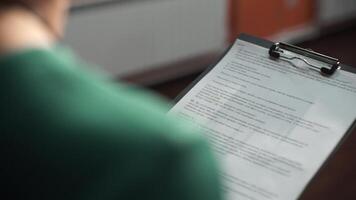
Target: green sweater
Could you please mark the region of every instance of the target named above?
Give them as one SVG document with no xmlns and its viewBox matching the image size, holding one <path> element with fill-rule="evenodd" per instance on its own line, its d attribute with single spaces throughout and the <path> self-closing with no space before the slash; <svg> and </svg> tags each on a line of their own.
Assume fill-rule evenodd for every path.
<svg viewBox="0 0 356 200">
<path fill-rule="evenodd" d="M 48 50 L 32 49 L 0 57 L 0 170 L 1 196 L 11 199 L 59 199 L 64 200 L 77 199 L 93 199 L 97 200 L 116 199 L 128 200 L 132 199 L 145 200 L 149 199 L 162 200 L 221 200 L 220 187 L 215 163 L 206 143 L 197 131 L 176 119 L 165 116 L 169 106 L 155 96 L 124 85 L 116 85 L 109 81 L 91 74 L 80 68 L 84 64 L 79 62 L 67 52 L 59 49 Z"/>
</svg>

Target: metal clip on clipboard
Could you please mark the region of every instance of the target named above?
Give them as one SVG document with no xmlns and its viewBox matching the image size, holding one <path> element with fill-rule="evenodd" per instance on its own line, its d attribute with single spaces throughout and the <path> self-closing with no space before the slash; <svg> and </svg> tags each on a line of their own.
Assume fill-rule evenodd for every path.
<svg viewBox="0 0 356 200">
<path fill-rule="evenodd" d="M 340 63 L 338 59 L 327 56 L 310 50 L 301 48 L 296 46 L 284 43 L 276 43 L 270 47 L 269 54 L 272 58 L 277 59 L 283 58 L 289 61 L 295 60 L 299 60 L 303 62 L 311 68 L 311 69 L 320 71 L 321 74 L 325 76 L 330 76 L 334 74 L 336 70 L 340 68 Z M 315 60 L 323 62 L 331 66 L 330 68 L 325 67 L 314 64 L 306 59 L 302 57 L 295 56 L 289 57 L 284 54 L 285 50 L 306 57 L 311 58 Z"/>
</svg>

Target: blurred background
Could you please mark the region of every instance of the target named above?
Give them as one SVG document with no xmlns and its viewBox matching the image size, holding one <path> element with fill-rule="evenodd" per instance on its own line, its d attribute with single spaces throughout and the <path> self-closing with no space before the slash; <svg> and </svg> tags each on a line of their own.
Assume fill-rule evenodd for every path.
<svg viewBox="0 0 356 200">
<path fill-rule="evenodd" d="M 196 73 L 203 70 L 231 44 L 241 32 L 258 36 L 275 41 L 284 41 L 308 47 L 339 58 L 345 63 L 356 65 L 355 56 L 349 55 L 355 53 L 356 35 L 352 31 L 356 25 L 356 0 L 203 0 L 77 0 L 73 7 L 67 35 L 65 42 L 72 46 L 80 56 L 100 66 L 100 70 L 104 71 L 113 76 L 143 85 L 155 85 Z M 350 44 L 353 49 L 349 49 Z"/>
<path fill-rule="evenodd" d="M 204 69 L 215 63 L 222 54 L 240 33 L 247 33 L 274 41 L 282 41 L 291 43 L 339 58 L 341 62 L 356 67 L 356 0 L 78 0 L 72 8 L 68 31 L 64 42 L 71 46 L 81 57 L 97 65 L 96 69 L 106 73 L 118 80 L 136 84 L 159 93 L 167 98 L 172 99 L 197 77 Z M 356 148 L 356 133 L 353 133 L 306 190 L 301 199 L 340 199 L 347 200 L 356 199 Z"/>
</svg>

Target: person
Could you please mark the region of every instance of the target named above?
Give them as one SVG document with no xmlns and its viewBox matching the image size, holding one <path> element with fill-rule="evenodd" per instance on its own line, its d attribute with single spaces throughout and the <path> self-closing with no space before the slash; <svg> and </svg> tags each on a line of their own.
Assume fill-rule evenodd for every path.
<svg viewBox="0 0 356 200">
<path fill-rule="evenodd" d="M 122 83 L 118 84 L 85 70 L 85 63 L 76 58 L 71 52 L 58 44 L 58 39 L 62 37 L 68 8 L 70 4 L 69 0 L 0 0 L 0 161 L 1 199 L 77 199 L 109 199 L 202 200 L 218 200 L 222 198 L 217 167 L 207 143 L 196 129 L 173 117 L 169 117 L 165 114 L 168 110 L 168 104 L 159 98 L 145 91 L 140 91 Z"/>
</svg>

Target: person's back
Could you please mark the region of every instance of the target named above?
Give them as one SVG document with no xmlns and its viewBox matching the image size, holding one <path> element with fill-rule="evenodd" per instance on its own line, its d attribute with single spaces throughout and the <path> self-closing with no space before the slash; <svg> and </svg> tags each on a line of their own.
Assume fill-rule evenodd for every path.
<svg viewBox="0 0 356 200">
<path fill-rule="evenodd" d="M 65 49 L 51 47 L 51 40 L 38 42 L 35 36 L 40 36 L 34 30 L 32 37 L 16 37 L 8 32 L 23 29 L 22 23 L 36 25 L 35 19 L 24 9 L 15 7 L 3 8 L 0 17 L 0 154 L 2 159 L 0 170 L 2 197 L 14 199 L 154 199 L 217 200 L 221 198 L 219 181 L 215 164 L 207 145 L 196 130 L 175 119 L 168 118 L 165 114 L 168 108 L 159 98 L 123 85 L 115 85 L 81 69 L 82 64 L 73 57 Z M 27 16 L 26 20 L 18 21 L 21 15 Z M 9 24 L 16 25 L 14 30 Z"/>
</svg>

